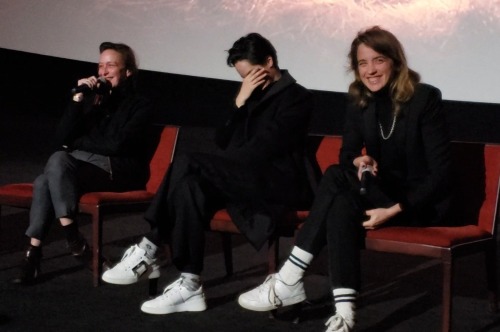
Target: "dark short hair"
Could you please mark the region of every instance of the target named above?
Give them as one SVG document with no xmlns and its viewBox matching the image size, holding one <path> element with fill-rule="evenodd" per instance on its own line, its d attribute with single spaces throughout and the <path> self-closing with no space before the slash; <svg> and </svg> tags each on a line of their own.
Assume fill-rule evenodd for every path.
<svg viewBox="0 0 500 332">
<path fill-rule="evenodd" d="M 278 68 L 277 52 L 271 42 L 258 33 L 251 33 L 238 39 L 228 51 L 227 63 L 229 67 L 234 67 L 235 63 L 242 60 L 246 60 L 255 65 L 261 65 L 265 64 L 268 57 L 271 56 L 274 66 Z"/>
<path fill-rule="evenodd" d="M 110 49 L 115 51 L 121 54 L 123 58 L 125 66 L 125 69 L 130 71 L 131 75 L 135 75 L 138 71 L 138 67 L 135 54 L 133 50 L 127 45 L 122 43 L 104 42 L 100 44 L 99 49 L 100 53 L 102 53 L 106 50 Z"/>
</svg>

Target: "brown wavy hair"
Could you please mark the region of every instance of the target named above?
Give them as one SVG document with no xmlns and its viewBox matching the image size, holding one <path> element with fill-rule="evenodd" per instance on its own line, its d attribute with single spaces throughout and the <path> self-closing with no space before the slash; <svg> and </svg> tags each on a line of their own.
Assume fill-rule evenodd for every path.
<svg viewBox="0 0 500 332">
<path fill-rule="evenodd" d="M 355 79 L 349 86 L 349 94 L 355 104 L 360 107 L 365 108 L 368 104 L 368 100 L 372 97 L 372 93 L 362 82 L 359 74 L 358 65 L 357 53 L 359 45 L 363 44 L 393 61 L 391 79 L 388 81 L 390 94 L 393 104 L 393 110 L 395 114 L 399 113 L 402 104 L 407 101 L 413 96 L 416 86 L 420 81 L 420 75 L 408 67 L 406 58 L 403 47 L 399 41 L 392 33 L 377 26 L 374 26 L 365 30 L 359 32 L 351 45 L 350 51 L 348 56 L 350 61 L 350 71 L 354 71 Z"/>
</svg>

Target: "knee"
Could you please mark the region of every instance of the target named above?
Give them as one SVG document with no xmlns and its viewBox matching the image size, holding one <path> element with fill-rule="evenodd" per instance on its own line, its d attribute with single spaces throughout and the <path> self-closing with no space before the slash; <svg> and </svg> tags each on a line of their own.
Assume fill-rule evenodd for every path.
<svg viewBox="0 0 500 332">
<path fill-rule="evenodd" d="M 45 175 L 43 174 L 41 175 L 40 175 L 34 180 L 33 185 L 33 191 L 34 193 L 39 192 L 44 190 L 44 188 L 47 188 L 47 179 Z"/>
<path fill-rule="evenodd" d="M 58 172 L 63 169 L 69 165 L 72 157 L 67 152 L 63 151 L 57 151 L 50 156 L 46 164 L 44 171 L 45 173 L 49 173 Z"/>
<path fill-rule="evenodd" d="M 340 165 L 335 164 L 330 166 L 325 170 L 324 175 L 323 177 L 326 178 L 333 178 L 331 179 L 338 178 L 343 172 L 343 171 L 340 166 Z"/>
</svg>

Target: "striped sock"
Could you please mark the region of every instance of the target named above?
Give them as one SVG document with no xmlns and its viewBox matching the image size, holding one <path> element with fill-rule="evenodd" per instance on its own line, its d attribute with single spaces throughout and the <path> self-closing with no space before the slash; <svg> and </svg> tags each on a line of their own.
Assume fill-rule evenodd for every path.
<svg viewBox="0 0 500 332">
<path fill-rule="evenodd" d="M 345 288 L 338 288 L 333 290 L 333 294 L 335 303 L 336 313 L 341 315 L 344 319 L 350 328 L 353 328 L 355 321 L 355 311 L 356 307 L 357 291 L 353 289 Z"/>
<path fill-rule="evenodd" d="M 292 251 L 287 260 L 279 271 L 279 275 L 284 282 L 289 285 L 293 285 L 297 283 L 303 276 L 313 258 L 313 255 L 307 252 L 296 246 L 295 246 Z"/>
</svg>

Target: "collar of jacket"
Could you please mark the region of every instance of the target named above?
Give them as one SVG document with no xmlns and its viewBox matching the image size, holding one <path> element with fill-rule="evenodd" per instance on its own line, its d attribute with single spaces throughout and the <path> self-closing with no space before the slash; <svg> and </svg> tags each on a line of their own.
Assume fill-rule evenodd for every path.
<svg viewBox="0 0 500 332">
<path fill-rule="evenodd" d="M 289 86 L 297 82 L 296 81 L 292 76 L 291 76 L 287 70 L 280 70 L 281 76 L 279 80 L 275 82 L 268 92 L 260 102 L 259 104 L 267 100 L 268 99 L 284 90 Z"/>
</svg>

